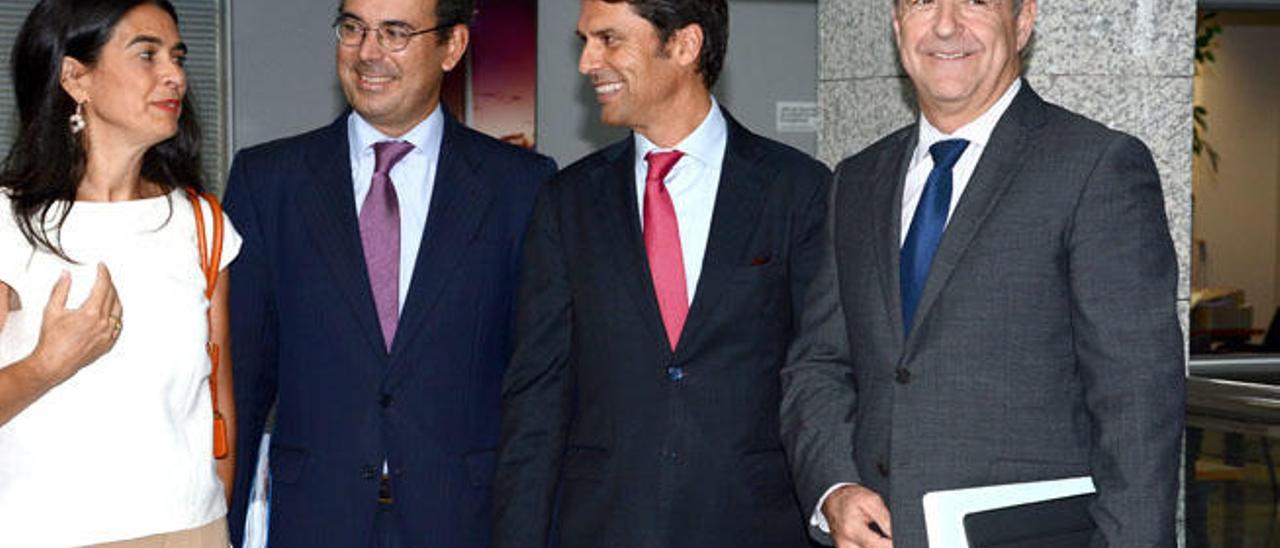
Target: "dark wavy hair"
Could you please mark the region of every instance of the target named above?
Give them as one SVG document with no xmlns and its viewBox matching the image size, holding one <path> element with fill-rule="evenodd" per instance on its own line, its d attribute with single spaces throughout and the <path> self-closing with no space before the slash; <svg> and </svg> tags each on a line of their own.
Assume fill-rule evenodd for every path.
<svg viewBox="0 0 1280 548">
<path fill-rule="evenodd" d="M 718 79 L 724 65 L 729 32 L 729 17 L 727 0 L 603 0 L 608 3 L 628 3 L 635 13 L 650 23 L 657 29 L 661 43 L 665 45 L 674 32 L 691 24 L 698 24 L 703 31 L 704 39 L 699 59 L 698 70 L 707 88 L 711 89 Z"/>
<path fill-rule="evenodd" d="M 13 214 L 21 231 L 33 247 L 42 248 L 69 261 L 60 244 L 59 233 L 74 203 L 80 182 L 85 174 L 86 150 L 80 134 L 71 134 L 68 121 L 76 107 L 75 101 L 61 86 L 63 57 L 76 59 L 88 67 L 94 67 L 105 44 L 109 42 L 118 23 L 133 9 L 142 5 L 154 5 L 164 10 L 178 23 L 176 10 L 168 0 L 41 0 L 29 14 L 17 36 L 11 55 L 11 73 L 15 88 L 19 125 L 14 144 L 9 151 L 0 174 L 0 187 L 10 194 Z M 141 169 L 143 177 L 169 191 L 178 188 L 203 189 L 199 155 L 200 133 L 192 98 L 189 93 L 184 97 L 176 135 L 154 146 L 145 153 Z M 54 207 L 64 202 L 67 207 Z"/>
</svg>

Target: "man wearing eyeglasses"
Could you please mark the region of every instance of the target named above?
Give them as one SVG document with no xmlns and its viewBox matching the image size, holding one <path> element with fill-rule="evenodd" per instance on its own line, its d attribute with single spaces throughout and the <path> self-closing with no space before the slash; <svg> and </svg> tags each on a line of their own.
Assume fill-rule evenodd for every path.
<svg viewBox="0 0 1280 548">
<path fill-rule="evenodd" d="M 500 382 L 509 356 L 515 281 L 523 236 L 538 184 L 555 172 L 553 161 L 482 135 L 459 124 L 439 102 L 443 75 L 457 66 L 467 47 L 474 0 L 345 0 L 335 21 L 337 74 L 351 109 L 325 128 L 241 151 L 232 166 L 225 207 L 246 238 L 231 290 L 240 456 L 231 518 L 233 542 L 240 542 L 258 442 L 273 401 L 277 412 L 269 454 L 270 546 L 275 547 L 485 547 L 489 545 L 490 486 L 499 429 Z"/>
</svg>

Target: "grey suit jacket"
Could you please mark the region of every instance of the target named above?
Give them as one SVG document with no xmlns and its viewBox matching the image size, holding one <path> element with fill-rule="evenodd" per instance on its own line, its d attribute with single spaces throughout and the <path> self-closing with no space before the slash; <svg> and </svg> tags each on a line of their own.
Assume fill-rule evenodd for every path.
<svg viewBox="0 0 1280 548">
<path fill-rule="evenodd" d="M 895 548 L 927 546 L 921 498 L 928 491 L 1090 474 L 1100 492 L 1090 511 L 1100 531 L 1093 544 L 1128 548 L 1172 545 L 1184 400 L 1184 355 L 1175 308 L 1177 266 L 1164 212 L 1160 181 L 1150 153 L 1140 141 L 1047 103 L 1026 85 L 998 124 L 940 243 L 908 337 L 904 339 L 899 290 L 899 245 L 902 185 L 919 129 L 911 125 L 887 137 L 839 165 L 831 203 L 831 252 L 823 274 L 807 296 L 803 327 L 783 373 L 782 429 L 803 506 L 812 509 L 825 490 L 837 482 L 857 482 L 879 493 L 890 507 Z"/>
</svg>

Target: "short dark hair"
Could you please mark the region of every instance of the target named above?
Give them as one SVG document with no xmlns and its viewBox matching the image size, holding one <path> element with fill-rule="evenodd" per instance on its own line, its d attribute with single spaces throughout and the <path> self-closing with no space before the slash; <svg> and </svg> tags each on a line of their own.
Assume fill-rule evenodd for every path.
<svg viewBox="0 0 1280 548">
<path fill-rule="evenodd" d="M 476 11 L 475 6 L 475 0 L 438 0 L 435 7 L 436 26 L 444 27 L 436 33 L 438 43 L 442 43 L 451 38 L 453 27 L 459 24 L 470 26 Z M 338 15 L 341 16 L 345 8 L 345 0 L 339 0 Z"/>
<path fill-rule="evenodd" d="M 438 25 L 447 25 L 440 31 L 436 33 L 440 42 L 444 42 L 450 38 L 454 26 L 461 24 L 470 26 L 475 13 L 475 0 L 438 0 L 436 5 L 435 14 Z"/>
<path fill-rule="evenodd" d="M 727 0 L 602 0 L 608 3 L 628 3 L 635 13 L 650 23 L 657 29 L 661 42 L 665 45 L 676 31 L 691 24 L 696 24 L 701 27 L 704 37 L 698 65 L 698 69 L 708 90 L 716 83 L 723 68 L 729 33 L 729 17 Z"/>
<path fill-rule="evenodd" d="M 134 8 L 147 4 L 161 8 L 178 24 L 177 12 L 168 0 L 41 0 L 28 15 L 16 38 L 11 55 L 11 71 L 19 117 L 18 132 L 0 173 L 0 188 L 9 191 L 14 218 L 30 244 L 69 260 L 58 243 L 58 234 L 70 211 L 70 207 L 53 208 L 59 202 L 74 204 L 80 182 L 85 173 L 87 155 L 81 135 L 70 132 L 68 119 L 76 109 L 77 103 L 61 86 L 63 58 L 68 56 L 91 68 L 98 61 L 103 46 L 109 42 L 118 23 Z M 143 177 L 167 190 L 178 188 L 203 189 L 200 167 L 200 132 L 190 91 L 183 99 L 176 135 L 154 146 L 144 154 L 141 171 Z M 55 217 L 51 225 L 47 222 L 52 212 Z"/>
</svg>

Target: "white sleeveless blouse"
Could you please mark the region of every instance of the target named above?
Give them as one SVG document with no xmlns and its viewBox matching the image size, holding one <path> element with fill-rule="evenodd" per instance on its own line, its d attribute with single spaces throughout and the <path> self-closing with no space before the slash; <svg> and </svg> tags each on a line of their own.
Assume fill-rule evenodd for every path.
<svg viewBox="0 0 1280 548">
<path fill-rule="evenodd" d="M 64 547 L 121 540 L 203 526 L 227 513 L 212 454 L 211 402 L 207 378 L 211 368 L 206 352 L 208 303 L 200 270 L 193 210 L 186 194 L 178 191 L 162 197 L 122 202 L 76 202 L 61 230 L 61 246 L 76 265 L 30 246 L 17 227 L 8 197 L 0 191 L 0 279 L 18 293 L 22 309 L 10 312 L 0 332 L 0 369 L 25 357 L 36 347 L 46 302 L 62 270 L 73 275 L 68 307 L 80 306 L 91 290 L 99 261 L 108 266 L 123 308 L 123 330 L 112 350 L 45 395 L 0 428 L 0 547 Z M 240 251 L 241 238 L 227 221 L 221 267 L 230 263 Z M 211 215 L 205 206 L 206 231 L 212 232 Z"/>
</svg>

